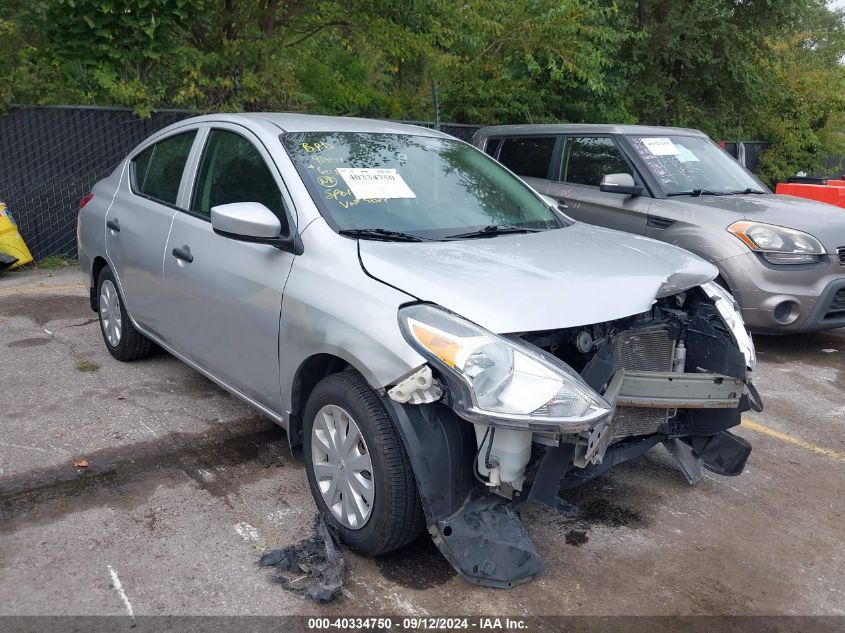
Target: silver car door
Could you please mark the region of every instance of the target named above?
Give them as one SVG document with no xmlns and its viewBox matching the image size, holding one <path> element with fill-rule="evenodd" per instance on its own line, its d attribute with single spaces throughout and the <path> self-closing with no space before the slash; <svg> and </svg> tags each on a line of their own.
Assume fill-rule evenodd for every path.
<svg viewBox="0 0 845 633">
<path fill-rule="evenodd" d="M 630 173 L 638 184 L 640 177 L 610 136 L 573 137 L 567 137 L 561 156 L 559 173 L 550 185 L 547 195 L 563 202 L 568 206 L 565 212 L 577 220 L 605 227 L 638 234 L 645 234 L 649 208 L 651 200 L 646 189 L 641 196 L 633 196 L 601 192 L 598 186 L 605 175 L 613 173 Z"/>
<path fill-rule="evenodd" d="M 271 246 L 244 242 L 215 234 L 210 223 L 210 207 L 235 202 L 261 202 L 280 217 L 283 232 L 295 229 L 290 206 L 280 175 L 268 152 L 258 139 L 244 128 L 233 124 L 215 124 L 207 130 L 195 172 L 192 189 L 185 198 L 185 209 L 179 211 L 174 218 L 164 258 L 164 270 L 168 299 L 162 327 L 168 344 L 220 380 L 273 411 L 280 409 L 279 356 L 279 327 L 283 290 L 295 256 Z"/>
<path fill-rule="evenodd" d="M 146 147 L 132 157 L 128 163 L 106 217 L 106 251 L 120 285 L 126 309 L 136 322 L 149 332 L 158 335 L 160 326 L 160 307 L 164 298 L 162 261 L 168 233 L 174 215 L 187 160 L 197 133 L 195 129 L 173 134 Z"/>
</svg>

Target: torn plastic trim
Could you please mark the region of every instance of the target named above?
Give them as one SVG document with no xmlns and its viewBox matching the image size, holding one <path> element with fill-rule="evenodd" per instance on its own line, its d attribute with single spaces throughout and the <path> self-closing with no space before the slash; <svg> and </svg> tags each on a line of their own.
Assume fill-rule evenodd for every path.
<svg viewBox="0 0 845 633">
<path fill-rule="evenodd" d="M 530 581 L 542 572 L 543 567 L 541 559 L 523 525 L 509 502 L 488 493 L 482 494 L 472 493 L 462 508 L 453 515 L 428 528 L 436 545 L 457 571 L 468 581 L 476 584 L 498 588 L 509 588 Z"/>
<path fill-rule="evenodd" d="M 398 380 L 392 388 L 388 389 L 387 393 L 392 399 L 401 404 L 424 404 L 438 401 L 443 396 L 443 391 L 439 383 L 433 376 L 431 368 L 427 365 L 423 365 L 402 379 Z"/>
<path fill-rule="evenodd" d="M 449 408 L 442 404 L 402 405 L 388 397 L 382 397 L 382 401 L 401 436 L 414 473 L 429 532 L 441 553 L 466 580 L 475 584 L 503 588 L 517 585 L 532 579 L 542 571 L 542 563 L 531 540 L 508 501 L 485 490 L 476 480 L 472 472 L 477 446 L 473 426 L 465 423 Z"/>
<path fill-rule="evenodd" d="M 663 445 L 672 458 L 676 466 L 681 472 L 691 486 L 700 481 L 703 475 L 701 458 L 693 452 L 692 447 L 678 438 L 674 438 L 663 441 Z"/>
<path fill-rule="evenodd" d="M 726 430 L 723 430 L 716 434 L 707 436 L 693 436 L 689 438 L 694 453 L 700 456 L 704 468 L 722 476 L 737 476 L 742 473 L 752 448 L 748 441 Z"/>
<path fill-rule="evenodd" d="M 752 338 L 745 326 L 740 310 L 733 296 L 716 283 L 711 281 L 700 286 L 705 295 L 713 302 L 720 317 L 731 333 L 734 342 L 745 359 L 747 370 L 754 372 L 757 366 L 756 351 Z"/>
</svg>

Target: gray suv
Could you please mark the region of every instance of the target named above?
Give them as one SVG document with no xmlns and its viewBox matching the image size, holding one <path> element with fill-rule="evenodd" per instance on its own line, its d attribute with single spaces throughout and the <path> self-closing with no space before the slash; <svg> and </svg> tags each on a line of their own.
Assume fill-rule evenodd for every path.
<svg viewBox="0 0 845 633">
<path fill-rule="evenodd" d="M 372 555 L 407 545 L 425 527 L 448 560 L 472 582 L 506 588 L 538 575 L 541 562 L 512 505 L 532 500 L 570 514 L 575 511 L 558 494 L 662 444 L 691 484 L 699 480 L 704 467 L 722 475 L 740 475 L 751 447 L 728 430 L 740 424 L 742 412 L 759 405 L 751 379 L 756 362 L 753 345 L 733 299 L 714 282 L 716 268 L 682 249 L 645 238 L 570 221 L 499 164 L 470 145 L 431 130 L 377 121 L 279 114 L 219 115 L 191 118 L 159 131 L 136 148 L 82 200 L 78 229 L 80 265 L 87 276 L 107 349 L 119 361 L 140 360 L 157 344 L 285 428 L 292 446 L 302 445 L 307 479 L 317 507 L 349 546 Z"/>
<path fill-rule="evenodd" d="M 718 283 L 730 291 L 741 307 L 745 322 L 754 332 L 781 333 L 830 329 L 845 326 L 845 209 L 790 196 L 776 195 L 698 130 L 661 127 L 559 124 L 485 127 L 474 136 L 473 143 L 504 164 L 542 194 L 550 196 L 566 206 L 565 213 L 578 220 L 649 237 L 680 246 L 713 263 L 719 270 Z"/>
</svg>

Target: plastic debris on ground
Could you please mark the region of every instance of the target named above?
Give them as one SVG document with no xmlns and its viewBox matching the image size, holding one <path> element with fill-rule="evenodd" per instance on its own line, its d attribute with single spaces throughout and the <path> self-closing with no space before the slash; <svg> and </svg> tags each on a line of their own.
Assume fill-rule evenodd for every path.
<svg viewBox="0 0 845 633">
<path fill-rule="evenodd" d="M 277 573 L 276 579 L 286 590 L 302 595 L 319 603 L 330 602 L 342 594 L 349 595 L 342 587 L 347 573 L 347 568 L 338 545 L 339 540 L 336 531 L 327 525 L 322 515 L 316 515 L 312 536 L 298 543 L 282 549 L 269 551 L 262 555 L 259 564 L 263 567 L 274 567 Z"/>
<path fill-rule="evenodd" d="M 15 264 L 19 260 L 13 256 L 0 253 L 0 272 L 10 267 Z"/>
</svg>

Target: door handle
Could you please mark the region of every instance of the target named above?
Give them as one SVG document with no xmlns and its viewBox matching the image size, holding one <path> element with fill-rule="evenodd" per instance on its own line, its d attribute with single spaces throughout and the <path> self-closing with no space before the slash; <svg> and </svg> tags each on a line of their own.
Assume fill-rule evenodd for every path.
<svg viewBox="0 0 845 633">
<path fill-rule="evenodd" d="M 172 254 L 174 257 L 187 263 L 191 263 L 193 259 L 189 246 L 185 245 L 180 248 L 175 248 L 172 250 Z"/>
<path fill-rule="evenodd" d="M 106 224 L 107 228 L 115 232 L 120 232 L 120 226 L 117 218 L 107 220 Z"/>
</svg>

